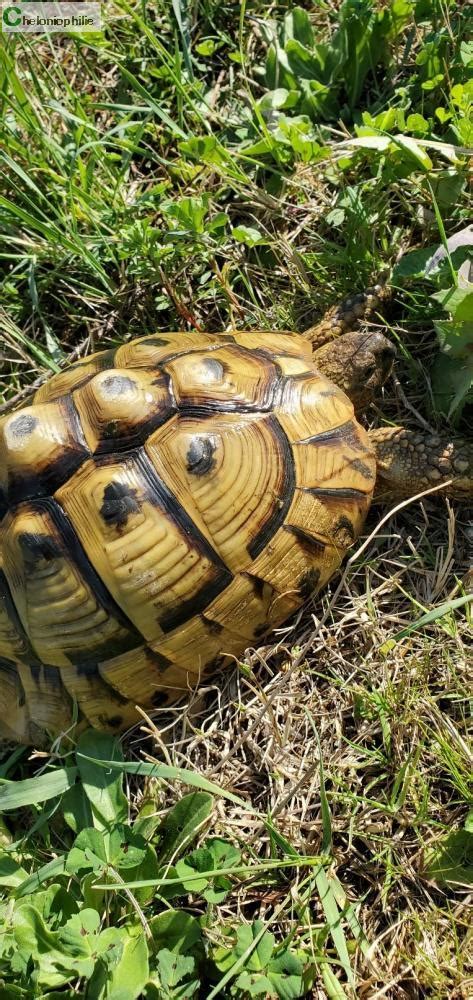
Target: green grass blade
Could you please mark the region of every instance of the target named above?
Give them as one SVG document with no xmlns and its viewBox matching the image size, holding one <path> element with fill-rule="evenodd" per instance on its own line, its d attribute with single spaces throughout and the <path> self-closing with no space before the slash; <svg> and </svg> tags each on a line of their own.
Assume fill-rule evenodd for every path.
<svg viewBox="0 0 473 1000">
<path fill-rule="evenodd" d="M 37 804 L 59 796 L 75 783 L 79 770 L 75 767 L 66 768 L 57 768 L 44 774 L 14 782 L 10 782 L 0 785 L 0 812 L 17 809 L 30 805 Z"/>
<path fill-rule="evenodd" d="M 389 645 L 397 642 L 414 632 L 424 627 L 449 614 L 453 611 L 470 603 L 473 601 L 473 594 L 467 594 L 463 596 L 447 602 L 428 612 L 422 616 L 415 622 L 407 626 L 394 635 L 385 645 Z"/>
<path fill-rule="evenodd" d="M 242 799 L 196 773 L 185 769 L 162 764 L 149 764 L 145 762 L 128 762 L 120 763 L 110 760 L 100 760 L 87 756 L 85 759 L 103 767 L 129 774 L 160 778 L 167 781 L 179 781 L 202 790 L 224 798 L 240 806 L 246 811 L 257 812 Z M 78 752 L 77 759 L 85 756 Z"/>
</svg>

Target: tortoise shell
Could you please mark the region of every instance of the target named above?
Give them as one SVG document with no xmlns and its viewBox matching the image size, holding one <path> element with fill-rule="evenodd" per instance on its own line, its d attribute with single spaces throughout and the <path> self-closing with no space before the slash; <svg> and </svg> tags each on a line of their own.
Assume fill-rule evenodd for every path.
<svg viewBox="0 0 473 1000">
<path fill-rule="evenodd" d="M 139 718 L 135 705 L 148 709 L 174 702 L 215 670 L 225 656 L 237 657 L 290 615 L 327 582 L 360 531 L 369 506 L 375 479 L 375 461 L 366 433 L 355 420 L 351 401 L 313 367 L 310 344 L 297 334 L 256 331 L 221 335 L 177 333 L 146 337 L 82 360 L 53 377 L 36 392 L 33 404 L 0 420 L 0 726 L 3 737 L 31 743 L 63 731 L 78 715 L 96 728 L 122 730 Z"/>
</svg>

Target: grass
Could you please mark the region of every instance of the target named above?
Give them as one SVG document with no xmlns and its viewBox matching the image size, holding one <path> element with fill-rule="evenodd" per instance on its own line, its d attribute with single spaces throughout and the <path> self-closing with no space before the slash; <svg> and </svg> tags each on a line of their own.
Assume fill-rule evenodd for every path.
<svg viewBox="0 0 473 1000">
<path fill-rule="evenodd" d="M 51 757 L 5 750 L 0 801 L 6 814 L 0 859 L 4 931 L 0 938 L 0 998 L 28 997 L 251 997 L 467 998 L 473 993 L 473 959 L 468 911 L 472 882 L 471 604 L 463 601 L 473 554 L 468 509 L 435 497 L 402 508 L 380 525 L 382 510 L 373 508 L 364 544 L 326 594 L 278 634 L 275 646 L 249 651 L 244 662 L 201 689 L 191 703 L 155 716 L 119 745 L 88 736 L 77 747 L 63 739 Z M 27 398 L 36 384 L 73 358 L 157 329 L 305 328 L 335 302 L 390 270 L 394 292 L 385 323 L 400 348 L 395 377 L 368 420 L 471 428 L 471 293 L 464 283 L 466 253 L 448 241 L 469 222 L 468 149 L 471 145 L 471 46 L 464 4 L 437 1 L 303 5 L 216 2 L 166 3 L 108 3 L 103 35 L 1 36 L 0 195 L 0 391 L 4 410 Z M 442 243 L 447 252 L 438 271 L 429 271 L 428 259 Z M 96 762 L 115 759 L 115 770 Z"/>
</svg>

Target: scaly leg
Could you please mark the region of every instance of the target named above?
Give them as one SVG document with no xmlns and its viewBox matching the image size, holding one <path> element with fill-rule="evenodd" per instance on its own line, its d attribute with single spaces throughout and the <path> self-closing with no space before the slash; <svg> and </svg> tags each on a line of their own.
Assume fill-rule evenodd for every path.
<svg viewBox="0 0 473 1000">
<path fill-rule="evenodd" d="M 430 435 L 426 433 L 397 426 L 376 429 L 369 432 L 370 439 L 375 449 L 377 461 L 376 497 L 381 500 L 386 496 L 409 497 L 435 486 L 445 484 L 444 491 L 447 495 L 473 504 L 473 440 L 462 437 L 450 438 L 445 435 Z"/>
<path fill-rule="evenodd" d="M 349 297 L 337 306 L 331 308 L 325 315 L 319 323 L 304 331 L 303 336 L 312 342 L 314 351 L 326 344 L 348 332 L 357 329 L 361 322 L 369 317 L 380 308 L 382 302 L 390 297 L 391 289 L 385 284 L 377 284 L 362 293 Z"/>
</svg>

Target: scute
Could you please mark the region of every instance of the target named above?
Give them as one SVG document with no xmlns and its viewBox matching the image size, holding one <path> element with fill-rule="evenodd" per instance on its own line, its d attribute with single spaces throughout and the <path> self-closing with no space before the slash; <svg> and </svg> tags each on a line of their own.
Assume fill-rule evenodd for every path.
<svg viewBox="0 0 473 1000">
<path fill-rule="evenodd" d="M 137 708 L 159 710 L 191 691 L 226 658 L 239 659 L 247 645 L 257 645 L 327 581 L 362 528 L 374 485 L 374 460 L 366 434 L 355 421 L 350 400 L 313 368 L 309 343 L 289 332 L 231 331 L 223 335 L 174 333 L 149 336 L 76 363 L 40 388 L 33 405 L 0 421 L 0 590 L 0 733 L 20 741 L 41 743 L 69 726 L 77 707 L 83 723 L 111 730 L 122 730 L 141 718 Z"/>
<path fill-rule="evenodd" d="M 31 498 L 48 496 L 76 470 L 90 455 L 75 408 L 69 398 L 60 401 L 34 405 L 3 418 L 0 422 L 0 488 L 9 506 Z"/>
<path fill-rule="evenodd" d="M 171 490 L 185 498 L 185 507 L 197 515 L 207 537 L 232 573 L 248 569 L 257 550 L 263 546 L 265 537 L 274 533 L 277 523 L 282 523 L 293 493 L 294 477 L 292 454 L 283 431 L 272 415 L 250 414 L 211 413 L 208 417 L 187 417 L 184 413 L 150 436 L 144 447 L 160 476 L 167 481 Z"/>
<path fill-rule="evenodd" d="M 182 409 L 201 409 L 205 411 L 219 410 L 235 412 L 248 410 L 263 411 L 270 409 L 279 379 L 279 372 L 275 364 L 267 357 L 249 349 L 232 345 L 228 345 L 205 351 L 193 351 L 162 364 L 171 379 L 177 404 Z"/>
<path fill-rule="evenodd" d="M 111 368 L 96 374 L 84 385 L 73 393 L 74 403 L 80 416 L 85 438 L 91 452 L 97 454 L 130 449 L 142 443 L 150 432 L 166 421 L 176 408 L 170 395 L 165 377 L 152 372 L 137 371 L 131 372 L 126 369 Z"/>
</svg>

